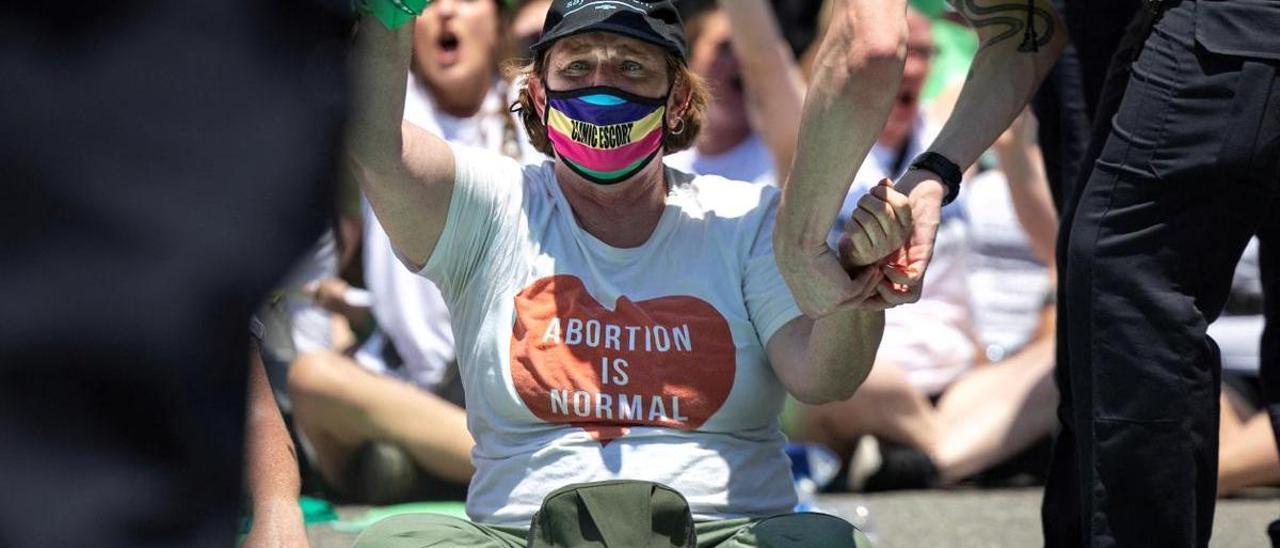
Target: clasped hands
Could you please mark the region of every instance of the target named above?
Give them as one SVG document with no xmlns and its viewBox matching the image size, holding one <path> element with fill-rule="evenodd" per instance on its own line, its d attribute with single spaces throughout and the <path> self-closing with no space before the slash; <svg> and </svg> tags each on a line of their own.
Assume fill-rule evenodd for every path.
<svg viewBox="0 0 1280 548">
<path fill-rule="evenodd" d="M 815 319 L 842 310 L 880 311 L 919 300 L 925 270 L 931 258 L 940 217 L 941 202 L 945 189 L 930 173 L 912 169 L 895 185 L 886 178 L 860 198 L 835 251 L 826 250 L 811 258 L 808 264 L 805 287 L 796 293 L 798 303 L 806 314 Z"/>
</svg>

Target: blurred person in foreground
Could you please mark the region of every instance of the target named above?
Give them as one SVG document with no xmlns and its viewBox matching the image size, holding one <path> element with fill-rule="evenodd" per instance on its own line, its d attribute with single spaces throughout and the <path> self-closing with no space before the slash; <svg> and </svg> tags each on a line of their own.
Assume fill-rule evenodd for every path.
<svg viewBox="0 0 1280 548">
<path fill-rule="evenodd" d="M 457 146 L 400 119 L 400 91 L 408 58 L 408 34 L 362 24 L 357 47 L 361 113 L 352 127 L 351 156 L 375 211 L 405 264 L 436 282 L 452 312 L 476 468 L 466 505 L 473 522 L 427 515 L 392 518 L 369 529 L 356 544 L 447 542 L 521 546 L 549 519 L 552 535 L 599 527 L 610 539 L 644 533 L 669 521 L 639 514 L 664 483 L 688 500 L 678 532 L 702 545 L 745 545 L 790 534 L 822 546 L 853 546 L 858 535 L 851 525 L 833 516 L 789 513 L 796 501 L 777 419 L 786 393 L 808 402 L 832 401 L 850 396 L 866 374 L 880 336 L 883 313 L 865 305 L 882 276 L 873 267 L 852 278 L 831 254 L 797 257 L 798 220 L 818 216 L 813 194 L 797 193 L 779 213 L 779 191 L 768 186 L 686 174 L 663 166 L 662 156 L 693 144 L 708 100 L 700 79 L 686 67 L 687 49 L 680 20 L 670 2 L 554 1 L 524 77 L 518 105 L 532 144 L 554 160 L 528 167 L 489 152 Z M 877 120 L 854 124 L 852 114 L 867 109 L 850 70 L 866 60 L 854 45 L 883 39 L 892 58 L 897 29 L 853 38 L 851 12 L 841 8 L 806 119 L 827 122 L 800 126 L 816 144 L 797 150 L 797 188 L 828 185 L 843 194 L 862 154 L 853 143 L 874 141 Z M 906 227 L 905 196 L 885 191 L 875 241 L 890 242 Z M 587 503 L 590 515 L 560 516 L 549 497 L 566 488 Z M 873 245 L 863 251 L 885 257 L 892 249 Z M 774 215 L 792 222 L 775 232 Z"/>
<path fill-rule="evenodd" d="M 465 425 L 464 402 L 449 311 L 437 286 L 403 267 L 374 211 L 362 199 L 363 277 L 371 298 L 358 312 L 371 313 L 377 324 L 376 332 L 354 352 L 322 351 L 303 353 L 290 369 L 288 383 L 299 428 L 315 452 L 316 464 L 326 482 L 351 500 L 379 504 L 426 498 L 462 498 L 472 473 L 470 454 L 474 442 Z M 403 119 L 456 145 L 480 148 L 525 163 L 542 158 L 531 147 L 507 107 L 514 96 L 499 67 L 508 55 L 507 35 L 513 11 L 507 0 L 437 0 L 428 6 L 413 24 L 413 52 L 409 67 Z M 332 279 L 317 286 L 317 300 L 345 312 L 352 308 L 344 297 L 351 290 L 343 280 Z"/>
<path fill-rule="evenodd" d="M 346 101 L 345 53 L 351 18 L 347 1 L 315 1 L 289 5 L 251 1 L 214 2 L 180 1 L 82 4 L 3 3 L 0 14 L 0 181 L 0 216 L 6 223 L 0 249 L 0 409 L 0 545 L 13 547 L 74 545 L 226 547 L 234 543 L 243 464 L 248 338 L 244 328 L 253 309 L 303 250 L 319 236 L 329 201 Z"/>
</svg>

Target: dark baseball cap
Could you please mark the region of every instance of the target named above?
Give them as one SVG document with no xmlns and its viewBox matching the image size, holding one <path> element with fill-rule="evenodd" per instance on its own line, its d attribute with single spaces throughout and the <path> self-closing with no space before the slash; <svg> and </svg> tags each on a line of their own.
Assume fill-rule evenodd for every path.
<svg viewBox="0 0 1280 548">
<path fill-rule="evenodd" d="M 682 60 L 686 60 L 688 48 L 681 19 L 677 10 L 671 0 L 663 0 L 650 2 L 638 0 L 553 0 L 545 20 L 541 36 L 530 48 L 536 54 L 540 54 L 557 40 L 576 34 L 597 31 L 620 34 L 655 44 L 673 52 Z"/>
</svg>

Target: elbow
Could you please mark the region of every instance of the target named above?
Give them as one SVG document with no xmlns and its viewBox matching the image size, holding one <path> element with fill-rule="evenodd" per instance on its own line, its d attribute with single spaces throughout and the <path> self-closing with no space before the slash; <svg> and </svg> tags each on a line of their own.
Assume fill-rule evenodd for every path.
<svg viewBox="0 0 1280 548">
<path fill-rule="evenodd" d="M 871 82 L 895 88 L 906 57 L 907 26 L 904 18 L 887 17 L 883 14 L 861 13 L 866 10 L 850 10 L 834 21 L 829 30 L 823 53 L 819 56 L 819 64 L 832 73 L 836 84 L 846 87 L 867 85 Z"/>
<path fill-rule="evenodd" d="M 393 132 L 352 131 L 347 140 L 346 155 L 355 172 L 362 182 L 370 175 L 383 175 L 400 171 L 411 155 L 412 143 L 407 127 Z"/>
<path fill-rule="evenodd" d="M 906 57 L 906 28 L 903 24 L 900 32 L 884 31 L 871 33 L 852 49 L 848 58 L 848 62 L 851 67 L 860 69 L 864 71 L 878 71 L 896 68 L 900 71 Z"/>
<path fill-rule="evenodd" d="M 849 34 L 844 37 L 844 63 L 852 73 L 877 73 L 883 71 L 900 71 L 906 59 L 908 29 L 905 18 L 895 18 L 885 21 L 870 21 L 865 17 L 855 21 L 851 14 L 846 29 Z"/>
<path fill-rule="evenodd" d="M 822 373 L 804 375 L 802 379 L 794 376 L 785 383 L 788 393 L 797 400 L 808 405 L 821 405 L 848 400 L 853 397 L 869 375 L 874 363 L 874 354 L 865 358 L 853 358 L 851 363 L 841 364 L 839 370 L 832 370 Z"/>
<path fill-rule="evenodd" d="M 814 406 L 822 405 L 844 401 L 852 398 L 865 378 L 865 374 L 862 378 L 847 382 L 820 382 L 808 383 L 804 386 L 796 386 L 788 387 L 788 391 L 795 399 L 804 404 Z"/>
<path fill-rule="evenodd" d="M 807 268 L 815 258 L 831 251 L 826 241 L 830 228 L 830 222 L 825 223 L 819 222 L 812 211 L 796 211 L 798 203 L 790 202 L 784 198 L 784 204 L 779 210 L 772 236 L 773 249 L 776 261 L 784 276 Z"/>
<path fill-rule="evenodd" d="M 805 389 L 792 390 L 791 394 L 795 399 L 804 404 L 812 406 L 817 406 L 844 401 L 849 399 L 855 394 L 857 389 L 860 384 L 849 386 L 817 386 Z"/>
</svg>

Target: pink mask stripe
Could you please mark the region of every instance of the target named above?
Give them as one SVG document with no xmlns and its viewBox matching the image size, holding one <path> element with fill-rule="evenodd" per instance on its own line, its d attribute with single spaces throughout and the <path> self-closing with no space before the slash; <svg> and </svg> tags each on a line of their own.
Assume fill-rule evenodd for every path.
<svg viewBox="0 0 1280 548">
<path fill-rule="evenodd" d="M 553 128 L 548 128 L 548 137 L 554 142 L 556 151 L 582 166 L 595 171 L 613 171 L 625 168 L 634 163 L 638 158 L 646 156 L 655 149 L 663 136 L 659 127 L 640 140 L 615 149 L 605 150 L 597 149 L 580 144 L 568 137 Z M 643 155 L 635 151 L 642 148 Z"/>
</svg>

